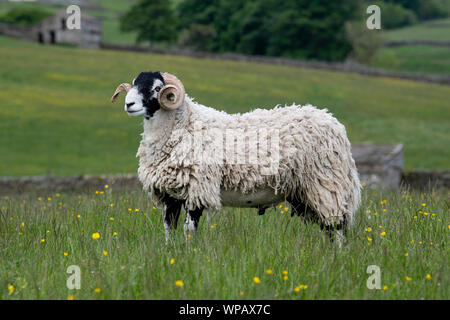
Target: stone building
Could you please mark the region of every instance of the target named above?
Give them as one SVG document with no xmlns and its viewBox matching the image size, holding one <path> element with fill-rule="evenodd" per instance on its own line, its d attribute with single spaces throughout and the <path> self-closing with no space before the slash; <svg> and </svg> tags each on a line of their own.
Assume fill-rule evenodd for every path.
<svg viewBox="0 0 450 320">
<path fill-rule="evenodd" d="M 45 44 L 67 44 L 87 48 L 100 48 L 102 40 L 102 28 L 101 21 L 95 18 L 81 12 L 81 30 L 68 30 L 66 22 L 69 16 L 66 12 L 66 8 L 47 18 L 33 26 L 27 28 L 8 24 L 0 24 L 0 34 L 33 41 Z"/>
</svg>

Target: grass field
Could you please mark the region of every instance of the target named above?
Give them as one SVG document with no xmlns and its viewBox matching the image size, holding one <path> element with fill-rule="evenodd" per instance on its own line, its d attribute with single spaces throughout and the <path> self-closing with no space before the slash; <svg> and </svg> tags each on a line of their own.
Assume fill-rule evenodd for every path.
<svg viewBox="0 0 450 320">
<path fill-rule="evenodd" d="M 0 95 L 0 176 L 39 175 L 49 173 L 59 175 L 137 172 L 136 152 L 142 130 L 142 120 L 128 117 L 123 111 L 122 100 L 115 104 L 110 104 L 110 98 L 118 83 L 132 80 L 140 71 L 159 70 L 174 73 L 182 79 L 189 94 L 202 103 L 231 112 L 241 112 L 257 107 L 270 108 L 277 104 L 310 103 L 321 108 L 327 107 L 346 127 L 351 142 L 372 141 L 382 143 L 405 143 L 405 168 L 424 168 L 433 169 L 450 167 L 450 137 L 449 132 L 450 106 L 449 101 L 450 87 L 395 79 L 368 77 L 352 74 L 251 63 L 220 61 L 169 56 L 107 51 L 100 51 L 42 45 L 0 37 L 0 77 L 3 81 Z"/>
<path fill-rule="evenodd" d="M 141 192 L 122 194 L 112 192 L 110 187 L 96 194 L 72 195 L 11 196 L 0 198 L 1 219 L 0 228 L 0 299 L 151 299 L 449 299 L 448 268 L 448 235 L 450 228 L 448 194 L 431 192 L 425 194 L 402 192 L 385 192 L 364 191 L 362 208 L 356 214 L 354 226 L 349 230 L 346 245 L 341 249 L 329 244 L 326 236 L 317 225 L 303 224 L 299 218 L 290 218 L 290 208 L 283 206 L 268 210 L 264 216 L 258 216 L 255 210 L 225 209 L 209 218 L 201 218 L 197 236 L 186 241 L 182 231 L 183 220 L 179 222 L 174 244 L 165 246 L 161 215 Z M 365 286 L 369 276 L 366 272 L 368 265 L 378 265 L 381 271 L 381 290 L 370 290 Z M 66 271 L 71 264 L 81 268 L 81 290 L 70 290 L 65 286 L 69 275 Z M 175 281 L 182 281 L 183 286 L 177 286 Z M 287 271 L 287 278 L 283 278 L 283 271 Z M 259 277 L 260 283 L 255 283 L 255 277 Z M 96 232 L 101 237 L 94 239 Z"/>
<path fill-rule="evenodd" d="M 389 41 L 402 41 L 421 40 L 443 42 L 450 42 L 450 18 L 445 19 L 440 19 L 423 22 L 418 24 L 402 28 L 391 30 L 385 33 Z"/>
<path fill-rule="evenodd" d="M 441 75 L 450 75 L 450 47 L 426 46 L 401 46 L 397 47 L 382 48 L 378 52 L 372 66 L 385 69 L 396 72 L 407 73 Z M 387 41 L 416 41 L 420 40 L 442 42 L 450 42 L 450 19 L 440 19 L 425 22 L 415 25 L 403 28 L 388 31 L 384 33 Z"/>
</svg>

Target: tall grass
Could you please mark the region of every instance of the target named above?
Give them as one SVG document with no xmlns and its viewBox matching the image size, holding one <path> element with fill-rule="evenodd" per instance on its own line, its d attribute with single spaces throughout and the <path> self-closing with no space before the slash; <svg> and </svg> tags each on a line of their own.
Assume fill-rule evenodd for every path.
<svg viewBox="0 0 450 320">
<path fill-rule="evenodd" d="M 346 245 L 341 249 L 329 243 L 327 236 L 315 225 L 303 224 L 298 217 L 290 218 L 291 209 L 284 205 L 267 211 L 264 216 L 258 216 L 255 210 L 226 208 L 214 215 L 202 217 L 197 236 L 189 241 L 184 238 L 181 221 L 173 243 L 165 246 L 161 210 L 153 208 L 147 197 L 140 192 L 116 193 L 109 188 L 95 194 L 76 195 L 72 194 L 33 195 L 12 195 L 0 199 L 0 299 L 129 299 L 423 299 L 449 299 L 447 243 L 450 225 L 448 193 L 431 191 L 424 194 L 406 191 L 388 192 L 364 191 L 362 206 L 356 214 L 355 223 L 348 233 Z M 368 265 L 380 266 L 382 290 L 369 290 L 365 284 L 369 276 L 366 272 Z M 65 272 L 70 265 L 78 265 L 81 269 L 81 290 L 70 290 L 65 286 L 69 274 Z M 97 240 L 91 236 L 96 233 L 101 235 Z M 175 286 L 176 281 L 182 281 L 183 286 Z M 254 277 L 259 277 L 260 283 L 254 283 Z M 287 271 L 287 279 L 283 278 L 283 271 Z"/>
</svg>

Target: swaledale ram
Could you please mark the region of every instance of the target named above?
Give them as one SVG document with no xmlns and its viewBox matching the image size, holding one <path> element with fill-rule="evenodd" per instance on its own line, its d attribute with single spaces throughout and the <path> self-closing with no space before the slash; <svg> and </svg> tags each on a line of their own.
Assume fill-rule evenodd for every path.
<svg viewBox="0 0 450 320">
<path fill-rule="evenodd" d="M 258 208 L 258 214 L 263 214 L 265 209 L 284 201 L 290 202 L 293 214 L 317 223 L 324 229 L 342 238 L 344 232 L 351 222 L 360 202 L 361 186 L 345 127 L 324 109 L 320 110 L 310 105 L 303 106 L 295 105 L 274 108 L 270 110 L 258 109 L 242 114 L 230 114 L 196 103 L 186 94 L 182 82 L 172 74 L 156 72 L 142 72 L 133 80 L 132 84 L 122 83 L 117 88 L 112 98 L 114 102 L 121 91 L 126 91 L 125 110 L 130 116 L 144 116 L 144 130 L 137 154 L 139 158 L 139 179 L 155 204 L 164 207 L 164 225 L 166 233 L 166 242 L 170 240 L 183 206 L 186 213 L 184 229 L 186 236 L 195 234 L 203 210 L 218 210 L 223 206 Z"/>
</svg>

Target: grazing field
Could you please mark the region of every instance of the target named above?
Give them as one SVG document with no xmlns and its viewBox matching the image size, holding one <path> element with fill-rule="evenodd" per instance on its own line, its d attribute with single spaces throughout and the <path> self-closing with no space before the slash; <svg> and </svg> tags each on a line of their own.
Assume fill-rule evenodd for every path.
<svg viewBox="0 0 450 320">
<path fill-rule="evenodd" d="M 399 46 L 397 47 L 388 47 L 380 49 L 375 58 L 373 66 L 400 73 L 424 74 L 448 76 L 450 75 L 450 47 L 426 46 Z"/>
<path fill-rule="evenodd" d="M 372 191 L 364 191 L 362 205 L 355 218 L 354 226 L 349 230 L 345 246 L 341 249 L 329 243 L 327 235 L 317 226 L 302 223 L 298 217 L 290 218 L 291 209 L 283 205 L 258 216 L 255 210 L 226 208 L 214 215 L 201 219 L 197 236 L 187 240 L 183 237 L 181 216 L 174 244 L 165 245 L 161 211 L 155 208 L 141 192 L 121 194 L 111 192 L 112 185 L 95 193 L 80 195 L 65 194 L 12 196 L 0 198 L 0 299 L 269 299 L 449 299 L 448 266 L 448 243 L 450 228 L 448 194 L 433 192 L 423 194 L 404 191 L 380 193 Z M 381 271 L 381 290 L 370 290 L 365 286 L 369 276 L 366 272 L 368 265 L 378 265 Z M 81 268 L 81 290 L 70 290 L 65 286 L 69 275 L 66 271 L 72 264 Z"/>
<path fill-rule="evenodd" d="M 390 41 L 408 41 L 421 40 L 443 42 L 450 42 L 450 18 L 445 19 L 440 19 L 423 22 L 422 23 L 406 27 L 392 30 L 386 32 L 387 39 Z"/>
<path fill-rule="evenodd" d="M 409 46 L 389 47 L 380 49 L 377 53 L 374 62 L 372 66 L 389 70 L 395 72 L 420 74 L 443 75 L 450 75 L 450 47 L 446 46 Z M 387 41 L 423 41 L 450 42 L 450 19 L 439 19 L 430 21 L 407 27 L 384 32 Z"/>
<path fill-rule="evenodd" d="M 56 46 L 47 46 L 0 37 L 0 76 L 2 83 L 0 94 L 0 176 L 40 175 L 50 173 L 58 175 L 120 173 L 137 172 L 137 161 L 135 157 L 142 130 L 142 119 L 129 118 L 123 110 L 123 100 L 111 105 L 110 98 L 118 83 L 130 81 L 141 71 L 158 70 L 174 73 L 182 79 L 189 94 L 201 103 L 230 112 L 243 112 L 257 107 L 270 108 L 278 104 L 311 104 L 328 109 L 345 125 L 351 142 L 372 141 L 382 143 L 405 143 L 405 168 L 450 168 L 450 162 L 450 137 L 448 130 L 450 122 L 449 86 L 439 85 L 385 78 L 375 78 L 353 74 L 253 63 L 248 63 L 99 50 L 87 50 Z"/>
</svg>

